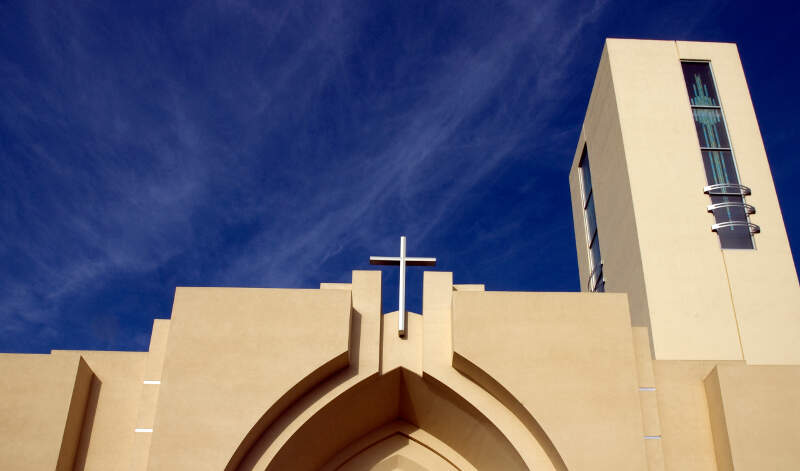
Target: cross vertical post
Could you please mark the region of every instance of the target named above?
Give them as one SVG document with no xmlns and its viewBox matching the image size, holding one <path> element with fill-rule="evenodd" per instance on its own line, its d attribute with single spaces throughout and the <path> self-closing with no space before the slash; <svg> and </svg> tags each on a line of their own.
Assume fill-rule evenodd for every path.
<svg viewBox="0 0 800 471">
<path fill-rule="evenodd" d="M 398 301 L 399 305 L 398 310 L 398 331 L 400 336 L 404 336 L 406 332 L 406 322 L 407 318 L 405 308 L 405 292 L 406 258 L 406 237 L 401 235 L 400 246 L 399 277 L 399 294 Z"/>
<path fill-rule="evenodd" d="M 424 257 L 406 257 L 406 237 L 401 235 L 400 246 L 400 257 L 382 257 L 370 256 L 370 264 L 375 265 L 399 265 L 399 269 L 398 326 L 398 334 L 402 337 L 406 335 L 406 326 L 407 314 L 405 308 L 405 284 L 406 266 L 435 266 L 436 262 L 436 258 Z"/>
</svg>

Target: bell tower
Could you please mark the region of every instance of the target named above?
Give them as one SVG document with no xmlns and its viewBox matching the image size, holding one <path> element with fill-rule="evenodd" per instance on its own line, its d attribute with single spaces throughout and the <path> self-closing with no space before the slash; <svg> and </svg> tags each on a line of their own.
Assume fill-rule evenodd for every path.
<svg viewBox="0 0 800 471">
<path fill-rule="evenodd" d="M 649 326 L 653 358 L 679 360 L 743 360 L 752 364 L 800 364 L 800 288 L 766 154 L 736 46 L 726 43 L 608 39 L 602 55 L 570 173 L 571 195 L 582 290 L 628 293 L 633 326 Z"/>
</svg>

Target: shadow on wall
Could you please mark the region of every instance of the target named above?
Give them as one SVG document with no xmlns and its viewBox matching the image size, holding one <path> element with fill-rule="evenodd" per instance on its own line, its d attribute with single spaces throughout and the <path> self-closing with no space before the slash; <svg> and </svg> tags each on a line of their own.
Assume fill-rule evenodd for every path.
<svg viewBox="0 0 800 471">
<path fill-rule="evenodd" d="M 381 376 L 372 376 L 354 386 L 334 399 L 305 422 L 283 446 L 270 462 L 267 469 L 336 469 L 349 462 L 360 462 L 359 454 L 388 438 L 385 433 L 374 433 L 380 430 L 391 430 L 390 424 L 396 423 L 405 424 L 406 433 L 401 434 L 409 439 L 417 429 L 423 431 L 424 446 L 448 463 L 459 462 L 478 469 L 526 470 L 526 466 L 519 454 L 498 429 L 472 405 L 441 383 L 427 376 L 423 378 L 403 368 L 399 368 Z M 270 442 L 277 434 L 268 430 L 248 452 L 236 470 L 254 470 Z M 380 461 L 392 456 L 377 457 L 372 449 L 370 459 Z M 363 438 L 368 441 L 353 449 L 350 445 Z M 385 451 L 398 451 L 388 447 Z M 292 415 L 298 414 L 290 409 Z"/>
<path fill-rule="evenodd" d="M 86 410 L 82 426 L 81 437 L 77 448 L 73 470 L 77 471 L 82 471 L 85 469 L 91 433 L 93 428 L 102 385 L 102 381 L 94 375 L 92 375 L 92 380 L 86 406 Z"/>
</svg>

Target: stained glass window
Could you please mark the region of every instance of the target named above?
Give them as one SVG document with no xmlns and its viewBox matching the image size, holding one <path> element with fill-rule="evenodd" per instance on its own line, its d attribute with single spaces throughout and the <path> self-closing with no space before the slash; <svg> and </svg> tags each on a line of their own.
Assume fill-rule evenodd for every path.
<svg viewBox="0 0 800 471">
<path fill-rule="evenodd" d="M 698 137 L 700 141 L 700 146 L 704 148 L 730 148 L 725 128 L 725 124 L 720 109 L 708 108 L 694 108 L 693 113 Z"/>
<path fill-rule="evenodd" d="M 719 106 L 719 102 L 710 67 L 708 62 L 682 62 L 683 71 L 690 100 L 691 106 Z"/>
<path fill-rule="evenodd" d="M 750 249 L 754 248 L 745 201 L 742 192 L 736 165 L 710 65 L 708 62 L 682 62 L 683 72 L 705 169 L 708 185 L 717 185 L 714 190 L 709 190 L 715 221 L 720 226 L 716 229 L 723 249 L 737 248 Z"/>
</svg>

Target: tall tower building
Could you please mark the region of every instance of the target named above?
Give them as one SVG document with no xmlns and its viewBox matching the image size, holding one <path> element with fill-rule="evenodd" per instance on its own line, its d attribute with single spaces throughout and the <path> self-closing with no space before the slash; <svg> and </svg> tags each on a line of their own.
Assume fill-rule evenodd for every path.
<svg viewBox="0 0 800 471">
<path fill-rule="evenodd" d="M 632 325 L 649 327 L 653 358 L 667 360 L 743 360 L 751 364 L 800 364 L 800 288 L 767 158 L 736 45 L 724 43 L 608 39 L 603 52 L 570 173 L 571 195 L 582 290 L 628 293 Z"/>
</svg>

